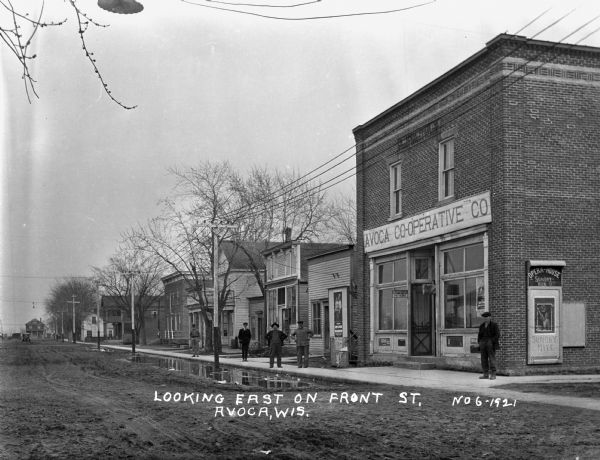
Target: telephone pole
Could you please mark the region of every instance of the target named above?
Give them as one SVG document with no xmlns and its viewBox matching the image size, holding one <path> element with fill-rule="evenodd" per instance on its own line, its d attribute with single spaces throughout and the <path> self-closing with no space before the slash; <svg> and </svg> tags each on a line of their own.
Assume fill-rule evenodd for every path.
<svg viewBox="0 0 600 460">
<path fill-rule="evenodd" d="M 76 339 L 75 322 L 75 304 L 79 304 L 80 303 L 79 301 L 75 301 L 76 296 L 74 293 L 72 296 L 72 300 L 70 301 L 66 301 L 66 303 L 72 303 L 73 313 L 73 326 L 72 337 L 73 343 L 76 343 Z"/>
<path fill-rule="evenodd" d="M 220 334 L 219 325 L 219 287 L 218 279 L 219 257 L 219 243 L 217 231 L 223 229 L 237 229 L 237 225 L 226 225 L 211 223 L 211 228 L 213 239 L 213 305 L 213 337 L 214 359 L 215 365 L 218 369 L 219 363 Z"/>
</svg>

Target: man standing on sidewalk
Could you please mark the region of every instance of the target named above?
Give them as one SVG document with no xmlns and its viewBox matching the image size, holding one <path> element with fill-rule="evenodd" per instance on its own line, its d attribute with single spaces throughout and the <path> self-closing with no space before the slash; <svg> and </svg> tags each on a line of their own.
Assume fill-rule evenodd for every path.
<svg viewBox="0 0 600 460">
<path fill-rule="evenodd" d="M 282 367 L 281 362 L 282 352 L 282 348 L 284 341 L 287 337 L 285 333 L 279 330 L 279 324 L 275 322 L 271 325 L 272 329 L 266 336 L 266 339 L 270 349 L 270 368 L 273 368 L 275 356 L 277 359 L 277 367 L 280 368 Z"/>
<path fill-rule="evenodd" d="M 308 367 L 309 361 L 309 343 L 310 339 L 313 335 L 313 331 L 304 328 L 303 321 L 298 321 L 298 326 L 296 330 L 291 335 L 296 338 L 297 361 L 299 368 L 304 367 Z M 304 366 L 302 365 L 304 360 Z"/>
<path fill-rule="evenodd" d="M 499 341 L 500 331 L 498 326 L 495 322 L 491 321 L 491 314 L 485 311 L 482 315 L 484 322 L 480 325 L 478 335 L 478 342 L 480 347 L 481 359 L 483 374 L 479 379 L 496 379 L 496 358 L 495 353 L 499 346 Z"/>
<path fill-rule="evenodd" d="M 239 330 L 238 336 L 238 340 L 241 345 L 242 353 L 242 361 L 247 361 L 249 345 L 252 337 L 251 332 L 248 328 L 248 322 L 243 322 L 243 328 Z"/>
<path fill-rule="evenodd" d="M 195 357 L 199 355 L 199 341 L 200 333 L 195 324 L 192 324 L 192 328 L 190 332 L 191 345 L 193 356 L 191 357 Z"/>
</svg>

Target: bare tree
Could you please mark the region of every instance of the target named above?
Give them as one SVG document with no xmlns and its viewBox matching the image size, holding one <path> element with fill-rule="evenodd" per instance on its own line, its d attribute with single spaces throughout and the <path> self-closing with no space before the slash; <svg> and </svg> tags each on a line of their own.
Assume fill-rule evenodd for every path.
<svg viewBox="0 0 600 460">
<path fill-rule="evenodd" d="M 46 312 L 57 324 L 61 324 L 61 334 L 66 335 L 70 335 L 75 332 L 76 336 L 80 335 L 80 330 L 82 321 L 87 315 L 96 311 L 99 300 L 98 292 L 97 288 L 91 279 L 87 278 L 77 278 L 73 277 L 57 282 L 52 287 L 45 303 Z M 73 310 L 75 313 L 75 331 L 73 329 Z"/>
<path fill-rule="evenodd" d="M 0 17 L 0 38 L 3 44 L 16 59 L 21 70 L 26 95 L 30 103 L 33 97 L 39 98 L 36 88 L 36 80 L 31 72 L 30 63 L 38 57 L 32 50 L 32 43 L 41 30 L 47 27 L 59 27 L 66 24 L 68 17 L 54 18 L 49 18 L 45 10 L 45 0 L 40 0 L 32 6 L 29 2 L 20 1 L 17 8 L 15 0 L 0 0 Z M 65 14 L 75 21 L 81 44 L 81 48 L 92 69 L 103 89 L 110 99 L 124 109 L 132 109 L 137 106 L 126 105 L 114 96 L 98 65 L 94 54 L 90 49 L 86 41 L 86 33 L 90 27 L 105 28 L 109 26 L 93 19 L 88 12 L 81 8 L 75 0 L 66 0 L 67 10 Z"/>
<path fill-rule="evenodd" d="M 234 203 L 234 194 L 230 187 L 231 176 L 236 174 L 229 163 L 207 161 L 194 168 L 182 169 L 173 168 L 169 171 L 176 179 L 173 196 L 164 200 L 162 216 L 151 219 L 145 226 L 140 226 L 130 233 L 136 240 L 139 248 L 159 258 L 172 273 L 179 274 L 187 281 L 189 293 L 198 304 L 205 328 L 205 343 L 208 350 L 219 351 L 220 343 L 214 344 L 212 335 L 213 323 L 210 308 L 210 297 L 212 293 L 216 305 L 224 305 L 230 293 L 228 282 L 222 283 L 218 292 L 213 294 L 213 275 L 214 235 L 218 244 L 232 235 L 231 229 L 222 229 L 218 217 L 227 213 Z M 221 337 L 216 332 L 215 337 Z"/>
<path fill-rule="evenodd" d="M 217 350 L 221 344 L 213 346 L 209 329 L 213 327 L 209 296 L 213 283 L 215 244 L 219 245 L 226 240 L 233 244 L 247 256 L 248 268 L 253 274 L 264 296 L 264 268 L 261 251 L 268 248 L 281 235 L 284 228 L 292 228 L 295 240 L 315 241 L 326 232 L 329 218 L 325 195 L 318 186 L 302 180 L 297 173 L 287 174 L 276 171 L 271 173 L 265 169 L 253 168 L 247 177 L 243 177 L 227 162 L 204 161 L 194 168 L 171 168 L 170 173 L 176 178 L 176 184 L 170 197 L 164 200 L 161 216 L 152 219 L 145 225 L 135 229 L 129 235 L 137 241 L 138 247 L 160 258 L 172 273 L 182 275 L 189 285 L 188 291 L 197 303 L 206 328 L 205 333 L 207 348 Z M 230 294 L 230 288 L 233 281 L 227 265 L 219 271 L 219 290 L 214 296 L 217 307 L 225 304 Z M 216 330 L 215 337 L 220 337 L 220 332 Z"/>
<path fill-rule="evenodd" d="M 121 246 L 113 257 L 111 257 L 107 266 L 101 268 L 97 267 L 92 267 L 95 282 L 101 290 L 102 295 L 110 296 L 115 299 L 118 307 L 126 314 L 131 314 L 131 295 L 133 290 L 136 335 L 142 345 L 147 344 L 147 340 L 145 324 L 145 314 L 147 310 L 154 306 L 158 296 L 162 294 L 162 287 L 161 278 L 164 272 L 164 265 L 160 259 L 153 255 L 143 251 L 137 246 L 135 240 L 125 238 Z"/>
<path fill-rule="evenodd" d="M 295 172 L 286 173 L 277 170 L 272 171 L 254 167 L 246 179 L 236 175 L 232 188 L 236 191 L 238 207 L 224 218 L 234 221 L 244 228 L 242 239 L 248 241 L 266 241 L 278 239 L 286 228 L 291 229 L 293 239 L 297 241 L 317 241 L 324 235 L 329 217 L 325 191 L 321 191 L 321 186 Z"/>
<path fill-rule="evenodd" d="M 328 209 L 327 213 L 329 217 L 327 227 L 331 240 L 335 242 L 352 244 L 356 244 L 356 202 L 353 195 L 339 194 L 328 203 Z"/>
</svg>

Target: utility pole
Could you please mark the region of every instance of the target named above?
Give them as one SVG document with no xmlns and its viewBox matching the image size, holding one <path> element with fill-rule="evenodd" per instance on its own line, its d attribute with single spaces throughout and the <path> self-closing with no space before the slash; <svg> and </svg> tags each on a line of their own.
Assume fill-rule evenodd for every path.
<svg viewBox="0 0 600 460">
<path fill-rule="evenodd" d="M 100 350 L 100 340 L 101 342 L 100 335 L 100 302 L 98 302 L 97 311 L 97 327 L 98 345 L 97 349 Z"/>
<path fill-rule="evenodd" d="M 75 301 L 76 296 L 74 293 L 72 296 L 72 300 L 70 301 L 66 301 L 66 303 L 72 303 L 73 313 L 73 328 L 72 337 L 73 343 L 76 343 L 76 339 L 75 322 L 75 304 L 79 304 L 80 303 L 79 301 Z"/>
<path fill-rule="evenodd" d="M 219 244 L 217 231 L 221 229 L 237 229 L 237 226 L 233 225 L 221 225 L 213 223 L 212 222 L 211 227 L 213 239 L 213 305 L 213 337 L 214 359 L 215 365 L 218 369 L 219 363 L 219 348 L 220 342 L 219 319 L 219 286 L 218 279 L 219 257 Z"/>
<path fill-rule="evenodd" d="M 135 343 L 136 339 L 135 322 L 134 300 L 133 277 L 133 273 L 131 273 L 131 287 L 130 285 L 131 293 L 131 318 L 132 324 L 131 322 L 132 340 L 132 356 L 136 355 L 135 354 Z"/>
</svg>

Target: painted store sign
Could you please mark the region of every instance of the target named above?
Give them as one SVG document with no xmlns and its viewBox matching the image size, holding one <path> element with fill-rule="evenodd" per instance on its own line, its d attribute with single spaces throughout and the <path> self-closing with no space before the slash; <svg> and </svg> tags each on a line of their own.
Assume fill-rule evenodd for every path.
<svg viewBox="0 0 600 460">
<path fill-rule="evenodd" d="M 490 192 L 485 193 L 459 201 L 404 219 L 373 229 L 364 231 L 364 249 L 366 253 L 402 245 L 409 243 L 490 222 L 492 220 Z"/>
</svg>

